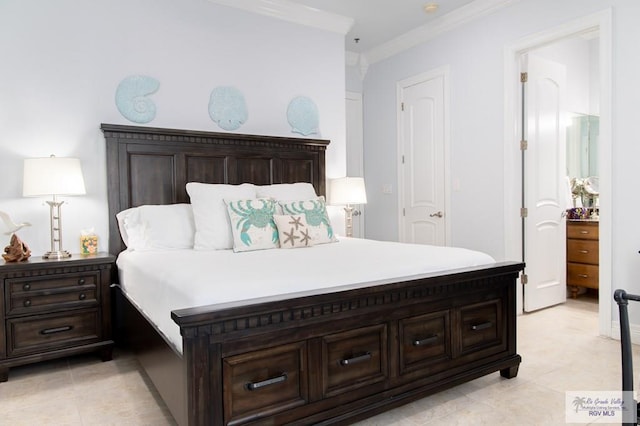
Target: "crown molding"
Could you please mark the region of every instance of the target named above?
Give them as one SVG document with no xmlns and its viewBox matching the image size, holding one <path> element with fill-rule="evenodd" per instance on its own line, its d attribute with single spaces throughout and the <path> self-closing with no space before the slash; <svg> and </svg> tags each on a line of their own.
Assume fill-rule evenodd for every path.
<svg viewBox="0 0 640 426">
<path fill-rule="evenodd" d="M 389 41 L 371 49 L 363 54 L 366 57 L 368 64 L 372 64 L 395 55 L 410 48 L 428 41 L 448 31 L 495 12 L 500 9 L 504 8 L 520 1 L 521 0 L 475 0 L 465 5 L 433 20 L 427 24 L 420 26 Z"/>
<path fill-rule="evenodd" d="M 313 8 L 286 0 L 209 0 L 210 2 L 251 12 L 267 16 L 340 34 L 345 35 L 349 32 L 355 21 L 351 18 L 328 12 Z"/>
</svg>

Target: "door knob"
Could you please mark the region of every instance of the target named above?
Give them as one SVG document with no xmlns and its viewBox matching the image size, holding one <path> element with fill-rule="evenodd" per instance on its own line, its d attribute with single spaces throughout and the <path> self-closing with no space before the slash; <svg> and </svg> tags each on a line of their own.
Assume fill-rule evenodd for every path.
<svg viewBox="0 0 640 426">
<path fill-rule="evenodd" d="M 443 213 L 440 211 L 438 211 L 438 212 L 430 214 L 429 216 L 432 217 L 436 217 L 441 218 L 443 217 Z"/>
</svg>

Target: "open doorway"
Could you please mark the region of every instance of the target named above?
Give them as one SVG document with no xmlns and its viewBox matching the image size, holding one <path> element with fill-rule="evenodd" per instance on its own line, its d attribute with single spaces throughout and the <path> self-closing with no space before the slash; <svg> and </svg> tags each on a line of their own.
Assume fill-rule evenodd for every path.
<svg viewBox="0 0 640 426">
<path fill-rule="evenodd" d="M 610 59 L 611 55 L 611 12 L 608 10 L 579 19 L 557 28 L 521 40 L 505 49 L 505 75 L 509 77 L 505 85 L 505 226 L 507 257 L 516 258 L 523 256 L 526 236 L 521 215 L 522 195 L 526 189 L 512 183 L 520 182 L 524 163 L 520 158 L 521 134 L 513 130 L 518 128 L 521 95 L 520 76 L 520 62 L 523 55 L 533 52 L 545 54 L 549 57 L 557 56 L 562 46 L 576 46 L 582 43 L 597 47 L 598 58 L 590 66 L 595 67 L 597 76 L 595 84 L 598 90 L 599 140 L 597 159 L 601 195 L 599 199 L 600 217 L 599 264 L 599 314 L 600 334 L 611 337 L 611 227 L 609 211 L 610 207 L 611 163 L 611 139 L 610 135 L 611 103 Z M 518 311 L 523 313 L 523 297 L 518 302 Z M 519 293 L 524 296 L 524 290 Z"/>
</svg>

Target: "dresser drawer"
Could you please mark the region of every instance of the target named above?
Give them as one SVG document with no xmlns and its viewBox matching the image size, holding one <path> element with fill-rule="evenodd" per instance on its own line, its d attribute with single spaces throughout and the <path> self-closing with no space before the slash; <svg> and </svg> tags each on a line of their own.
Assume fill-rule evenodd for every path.
<svg viewBox="0 0 640 426">
<path fill-rule="evenodd" d="M 385 324 L 371 326 L 329 335 L 322 338 L 323 368 L 323 393 L 325 397 L 343 393 L 361 387 L 385 380 L 388 376 L 387 353 L 387 328 Z"/>
<path fill-rule="evenodd" d="M 569 239 L 584 239 L 599 240 L 599 229 L 598 222 L 581 222 L 567 221 L 567 233 L 566 237 Z"/>
<path fill-rule="evenodd" d="M 575 263 L 567 263 L 567 285 L 579 286 L 584 287 L 597 289 L 599 286 L 599 265 L 594 265 Z"/>
<path fill-rule="evenodd" d="M 100 336 L 98 309 L 93 309 L 55 315 L 43 315 L 36 317 L 27 317 L 7 320 L 7 356 L 11 357 L 83 344 L 98 340 Z"/>
<path fill-rule="evenodd" d="M 400 374 L 420 369 L 424 373 L 430 373 L 439 370 L 438 365 L 443 369 L 447 367 L 445 361 L 451 359 L 450 318 L 450 314 L 448 310 L 403 319 L 399 321 L 400 349 Z"/>
<path fill-rule="evenodd" d="M 306 342 L 300 342 L 224 358 L 223 365 L 225 424 L 232 422 L 240 422 L 258 412 L 272 414 L 301 405 L 307 404 L 308 394 L 306 360 Z"/>
<path fill-rule="evenodd" d="M 504 345 L 503 336 L 502 309 L 502 304 L 500 299 L 482 302 L 466 306 L 460 308 L 460 344 L 461 355 L 489 348 L 493 348 L 497 351 Z"/>
<path fill-rule="evenodd" d="M 6 316 L 28 314 L 33 314 L 41 312 L 49 312 L 53 310 L 95 306 L 98 299 L 98 287 L 99 277 L 97 273 L 86 273 L 82 274 L 72 274 L 56 276 L 14 279 L 6 279 L 6 286 L 7 291 L 6 300 Z"/>
<path fill-rule="evenodd" d="M 570 262 L 585 263 L 597 265 L 599 262 L 599 241 L 595 240 L 585 240 L 569 239 L 567 242 L 567 261 Z"/>
</svg>

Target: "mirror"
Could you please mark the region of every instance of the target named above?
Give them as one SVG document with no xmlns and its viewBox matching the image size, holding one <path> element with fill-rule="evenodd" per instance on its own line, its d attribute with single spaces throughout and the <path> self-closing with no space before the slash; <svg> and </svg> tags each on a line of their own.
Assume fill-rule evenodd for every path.
<svg viewBox="0 0 640 426">
<path fill-rule="evenodd" d="M 597 210 L 598 204 L 599 189 L 597 156 L 599 129 L 599 116 L 574 113 L 569 116 L 569 124 L 566 130 L 566 142 L 567 174 L 570 179 L 573 207 L 584 207 Z"/>
<path fill-rule="evenodd" d="M 567 173 L 570 178 L 579 178 L 598 177 L 597 153 L 599 130 L 599 116 L 574 113 L 570 115 L 569 124 L 566 131 L 567 139 L 566 147 L 567 151 Z"/>
</svg>

